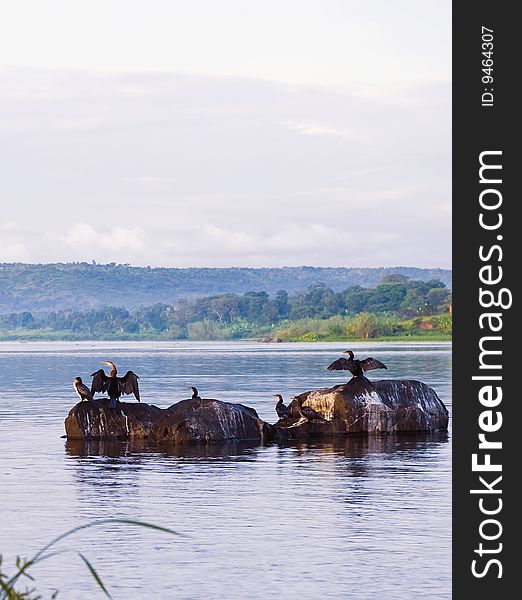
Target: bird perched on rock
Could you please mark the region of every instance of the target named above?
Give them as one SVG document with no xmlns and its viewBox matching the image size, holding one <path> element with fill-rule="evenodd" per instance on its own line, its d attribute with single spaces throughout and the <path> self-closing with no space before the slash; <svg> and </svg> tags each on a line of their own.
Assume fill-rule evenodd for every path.
<svg viewBox="0 0 522 600">
<path fill-rule="evenodd" d="M 107 392 L 110 400 L 109 404 L 109 408 L 115 408 L 117 403 L 121 395 L 134 394 L 135 398 L 140 402 L 140 397 L 138 385 L 139 377 L 130 370 L 122 377 L 118 377 L 116 365 L 111 361 L 104 361 L 102 364 L 111 366 L 111 370 L 108 377 L 102 368 L 91 374 L 92 379 L 91 392 L 92 396 L 96 392 Z"/>
<path fill-rule="evenodd" d="M 202 399 L 199 395 L 199 392 L 197 388 L 196 387 L 190 386 L 189 388 L 192 392 L 191 400 L 199 400 L 199 408 L 203 408 L 203 404 Z M 196 410 L 195 407 L 194 410 Z"/>
<path fill-rule="evenodd" d="M 73 382 L 73 386 L 77 394 L 81 400 L 93 400 L 93 397 L 89 389 L 82 381 L 81 377 L 75 377 Z"/>
<path fill-rule="evenodd" d="M 274 394 L 274 397 L 278 398 L 278 400 L 275 406 L 275 408 L 277 415 L 279 419 L 285 419 L 289 417 L 289 407 L 284 404 L 282 395 L 280 394 Z"/>
<path fill-rule="evenodd" d="M 361 377 L 367 371 L 377 369 L 387 369 L 387 367 L 381 362 L 373 358 L 369 357 L 363 360 L 354 359 L 354 353 L 350 350 L 343 352 L 344 354 L 350 355 L 348 359 L 344 358 L 340 358 L 330 364 L 327 368 L 329 371 L 338 370 L 349 370 L 354 377 Z"/>
<path fill-rule="evenodd" d="M 321 414 L 320 414 L 309 406 L 300 406 L 298 410 L 301 417 L 307 419 L 305 420 L 311 421 L 316 420 L 325 421 Z"/>
</svg>

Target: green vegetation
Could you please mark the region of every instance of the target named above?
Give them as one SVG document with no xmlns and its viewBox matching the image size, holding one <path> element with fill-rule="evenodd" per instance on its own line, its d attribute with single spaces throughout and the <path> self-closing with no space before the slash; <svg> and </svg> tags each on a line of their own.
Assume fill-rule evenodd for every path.
<svg viewBox="0 0 522 600">
<path fill-rule="evenodd" d="M 82 530 L 96 526 L 112 524 L 121 524 L 129 526 L 137 526 L 175 535 L 183 535 L 170 529 L 153 524 L 129 519 L 113 518 L 94 521 L 76 527 L 58 536 L 40 550 L 30 559 L 16 558 L 16 572 L 9 578 L 2 570 L 2 558 L 0 554 L 0 600 L 38 600 L 42 597 L 36 594 L 36 588 L 26 588 L 25 590 L 15 589 L 20 579 L 24 577 L 34 581 L 29 572 L 33 566 L 59 554 L 69 552 L 65 550 L 57 551 L 51 549 L 62 540 Z M 110 594 L 92 563 L 80 552 L 75 552 L 83 562 L 99 588 L 107 598 L 111 598 Z M 55 591 L 51 597 L 56 598 L 59 591 Z"/>
<path fill-rule="evenodd" d="M 452 294 L 440 280 L 418 281 L 396 274 L 384 276 L 375 288 L 366 288 L 356 285 L 337 292 L 320 283 L 290 295 L 282 289 L 271 295 L 264 291 L 250 291 L 243 294 L 227 294 L 181 300 L 174 304 L 161 304 L 130 310 L 119 307 L 111 307 L 82 310 L 66 310 L 36 313 L 26 311 L 0 315 L 0 339 L 30 339 L 53 340 L 67 339 L 144 340 L 170 340 L 174 339 L 211 340 L 253 339 L 267 336 L 289 341 L 327 341 L 355 339 L 451 339 L 451 317 L 448 313 Z"/>
<path fill-rule="evenodd" d="M 94 309 L 110 306 L 118 306 L 130 309 L 158 304 L 175 304 L 184 298 L 190 298 L 241 294 L 251 291 L 264 291 L 273 296 L 279 290 L 285 290 L 291 295 L 320 283 L 337 292 L 352 286 L 375 287 L 383 277 L 393 274 L 399 274 L 414 280 L 441 280 L 447 286 L 451 286 L 451 271 L 442 269 L 424 269 L 405 267 L 390 268 L 298 267 L 268 268 L 189 268 L 184 269 L 139 267 L 114 264 L 92 264 L 84 263 L 46 264 L 0 263 L 0 314 L 28 311 L 33 312 Z"/>
<path fill-rule="evenodd" d="M 328 341 L 366 340 L 371 339 L 377 341 L 389 340 L 404 341 L 445 341 L 451 339 L 451 318 L 450 314 L 420 317 L 414 319 L 402 320 L 394 315 L 363 312 L 353 317 L 334 316 L 328 319 L 305 319 L 293 322 L 274 331 L 274 336 L 286 341 L 305 342 Z"/>
</svg>

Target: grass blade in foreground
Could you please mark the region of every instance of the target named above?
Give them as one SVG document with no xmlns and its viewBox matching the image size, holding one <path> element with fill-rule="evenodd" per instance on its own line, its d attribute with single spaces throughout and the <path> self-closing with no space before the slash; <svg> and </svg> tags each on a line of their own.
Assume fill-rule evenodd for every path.
<svg viewBox="0 0 522 600">
<path fill-rule="evenodd" d="M 96 570 L 87 558 L 83 554 L 79 553 L 80 557 L 87 567 L 93 577 L 99 586 L 108 598 L 112 598 L 102 581 Z"/>
<path fill-rule="evenodd" d="M 118 518 L 111 518 L 94 521 L 78 526 L 59 535 L 37 552 L 32 559 L 23 562 L 18 559 L 17 564 L 18 571 L 8 580 L 4 582 L 4 578 L 0 578 L 0 600 L 11 600 L 25 597 L 14 590 L 14 586 L 21 576 L 32 578 L 27 572 L 30 567 L 53 556 L 59 552 L 46 553 L 49 549 L 60 541 L 69 536 L 82 530 L 101 525 L 115 524 L 119 524 L 142 527 L 182 537 L 190 537 L 173 530 L 169 528 L 137 520 Z M 109 598 L 111 597 L 92 564 L 81 554 L 79 555 L 100 587 Z"/>
</svg>

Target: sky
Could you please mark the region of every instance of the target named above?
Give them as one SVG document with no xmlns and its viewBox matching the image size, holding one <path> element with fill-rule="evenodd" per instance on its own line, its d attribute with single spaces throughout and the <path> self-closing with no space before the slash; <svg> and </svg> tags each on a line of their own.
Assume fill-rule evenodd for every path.
<svg viewBox="0 0 522 600">
<path fill-rule="evenodd" d="M 447 0 L 250 0 L 2 0 L 0 8 L 0 262 L 111 262 L 156 266 L 335 266 L 366 267 L 389 266 L 451 267 L 451 2 Z"/>
</svg>

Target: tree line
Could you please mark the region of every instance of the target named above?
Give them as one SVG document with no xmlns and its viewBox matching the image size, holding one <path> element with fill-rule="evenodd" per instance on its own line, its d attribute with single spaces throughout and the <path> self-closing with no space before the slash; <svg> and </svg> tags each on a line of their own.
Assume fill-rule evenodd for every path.
<svg viewBox="0 0 522 600">
<path fill-rule="evenodd" d="M 161 268 L 139 267 L 123 264 L 92 264 L 84 263 L 46 264 L 0 263 L 0 314 L 25 311 L 36 312 L 63 310 L 67 309 L 80 310 L 103 308 L 109 305 L 121 306 L 130 310 L 159 303 L 174 305 L 184 298 L 199 298 L 221 295 L 239 295 L 251 291 L 264 291 L 273 297 L 278 290 L 285 290 L 290 294 L 305 290 L 320 282 L 338 293 L 350 286 L 375 287 L 384 276 L 396 273 L 406 276 L 413 280 L 439 279 L 451 287 L 451 271 L 443 269 L 426 269 L 407 267 L 372 268 L 318 267 L 244 268 L 240 267 L 224 268 Z"/>
<path fill-rule="evenodd" d="M 27 311 L 0 315 L 0 331 L 16 331 L 64 332 L 81 337 L 105 338 L 116 337 L 164 337 L 172 339 L 225 339 L 250 337 L 259 333 L 288 329 L 290 324 L 297 323 L 319 323 L 339 317 L 347 322 L 355 318 L 369 320 L 359 315 L 373 315 L 373 320 L 391 319 L 395 322 L 447 314 L 451 301 L 451 291 L 439 280 L 421 281 L 409 279 L 402 275 L 394 274 L 383 277 L 376 287 L 370 289 L 355 284 L 341 291 L 335 291 L 323 284 L 316 284 L 303 291 L 289 294 L 282 289 L 271 296 L 266 292 L 253 291 L 240 294 L 226 294 L 182 300 L 174 304 L 159 304 L 131 310 L 119 307 L 109 307 L 84 310 L 65 310 L 34 313 Z M 367 326 L 374 332 L 380 328 Z"/>
</svg>

